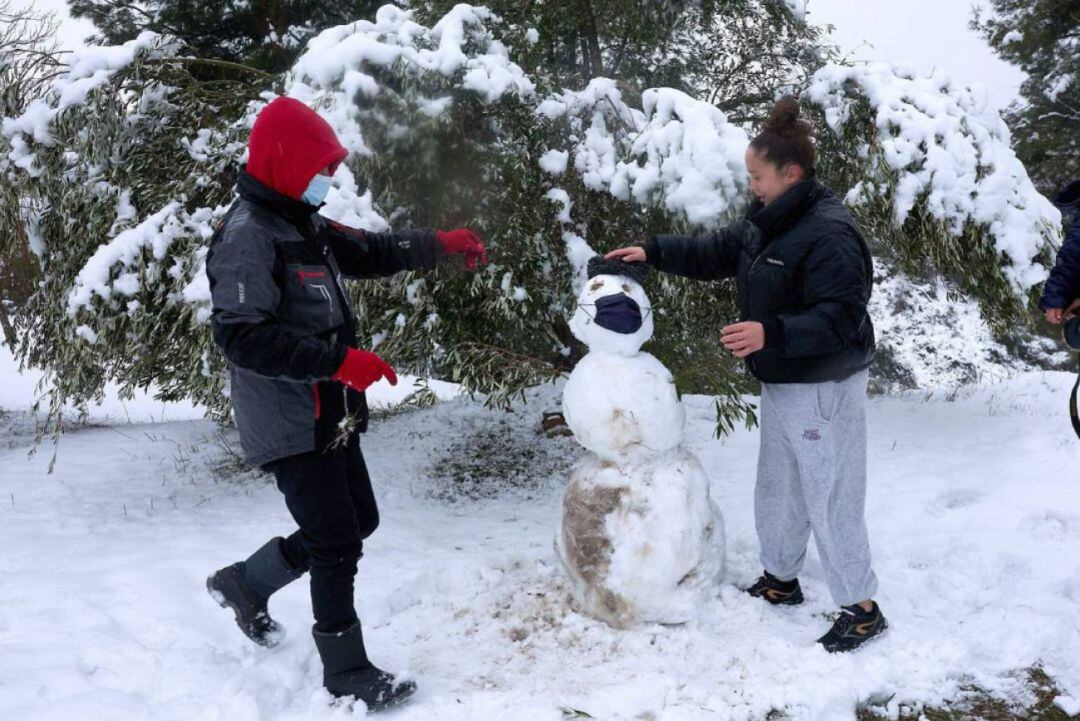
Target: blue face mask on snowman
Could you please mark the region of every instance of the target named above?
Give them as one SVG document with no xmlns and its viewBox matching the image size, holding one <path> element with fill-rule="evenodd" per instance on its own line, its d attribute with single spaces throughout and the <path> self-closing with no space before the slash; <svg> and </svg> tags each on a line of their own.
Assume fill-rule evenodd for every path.
<svg viewBox="0 0 1080 721">
<path fill-rule="evenodd" d="M 601 327 L 616 333 L 630 335 L 637 332 L 643 324 L 643 316 L 640 306 L 634 299 L 623 293 L 617 293 L 598 298 L 595 303 L 595 310 L 594 321 Z"/>
<path fill-rule="evenodd" d="M 304 192 L 301 199 L 310 205 L 317 206 L 321 204 L 325 199 L 331 186 L 331 177 L 317 173 L 312 179 L 307 188 Z"/>
</svg>

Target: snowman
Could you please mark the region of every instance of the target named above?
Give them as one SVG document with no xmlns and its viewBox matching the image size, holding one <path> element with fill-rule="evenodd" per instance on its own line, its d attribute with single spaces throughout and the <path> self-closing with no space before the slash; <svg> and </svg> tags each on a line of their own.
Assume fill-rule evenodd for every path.
<svg viewBox="0 0 1080 721">
<path fill-rule="evenodd" d="M 670 372 L 655 357 L 639 349 L 654 333 L 650 304 L 642 285 L 649 267 L 595 256 L 588 262 L 588 278 L 569 324 L 573 334 L 590 348 L 569 376 L 563 392 L 563 413 L 577 441 L 591 452 L 576 465 L 564 497 L 562 526 L 556 541 L 557 551 L 568 573 L 575 598 L 585 611 L 618 628 L 643 622 L 682 623 L 694 617 L 700 605 L 715 595 L 724 562 L 724 532 L 722 516 L 710 498 L 707 474 L 696 457 L 681 446 L 685 415 Z"/>
</svg>

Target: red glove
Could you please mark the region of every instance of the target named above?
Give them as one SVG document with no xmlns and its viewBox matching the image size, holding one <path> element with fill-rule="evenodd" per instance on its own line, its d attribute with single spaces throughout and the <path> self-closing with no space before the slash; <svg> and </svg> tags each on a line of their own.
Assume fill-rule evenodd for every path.
<svg viewBox="0 0 1080 721">
<path fill-rule="evenodd" d="M 486 251 L 479 236 L 471 230 L 462 228 L 448 231 L 436 231 L 436 235 L 447 254 L 466 254 L 466 269 L 475 270 L 478 264 L 486 264 Z"/>
<path fill-rule="evenodd" d="M 363 391 L 384 376 L 393 385 L 397 385 L 397 376 L 391 366 L 373 352 L 349 348 L 346 357 L 331 379 L 342 383 L 358 391 Z"/>
</svg>

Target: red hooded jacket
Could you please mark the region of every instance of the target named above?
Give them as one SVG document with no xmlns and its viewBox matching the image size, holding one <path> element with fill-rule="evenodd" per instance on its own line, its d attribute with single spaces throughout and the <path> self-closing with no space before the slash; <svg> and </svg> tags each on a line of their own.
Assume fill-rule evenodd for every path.
<svg viewBox="0 0 1080 721">
<path fill-rule="evenodd" d="M 249 156 L 246 167 L 248 174 L 272 189 L 295 200 L 300 200 L 310 181 L 320 170 L 329 165 L 334 166 L 344 160 L 349 153 L 341 144 L 330 125 L 306 104 L 289 97 L 279 97 L 262 109 L 257 116 L 249 138 Z"/>
</svg>

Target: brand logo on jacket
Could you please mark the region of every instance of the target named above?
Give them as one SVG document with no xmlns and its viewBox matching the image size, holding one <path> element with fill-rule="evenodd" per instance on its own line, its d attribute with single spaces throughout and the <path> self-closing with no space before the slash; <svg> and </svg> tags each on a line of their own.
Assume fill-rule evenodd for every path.
<svg viewBox="0 0 1080 721">
<path fill-rule="evenodd" d="M 821 434 L 819 429 L 813 428 L 811 429 L 806 429 L 803 434 L 803 439 L 810 441 L 821 441 Z"/>
<path fill-rule="evenodd" d="M 784 262 L 778 259 L 766 257 L 766 262 L 770 264 L 782 267 L 786 265 Z"/>
<path fill-rule="evenodd" d="M 238 282 L 238 301 L 241 305 L 245 303 L 246 297 L 245 286 L 243 282 Z"/>
</svg>

